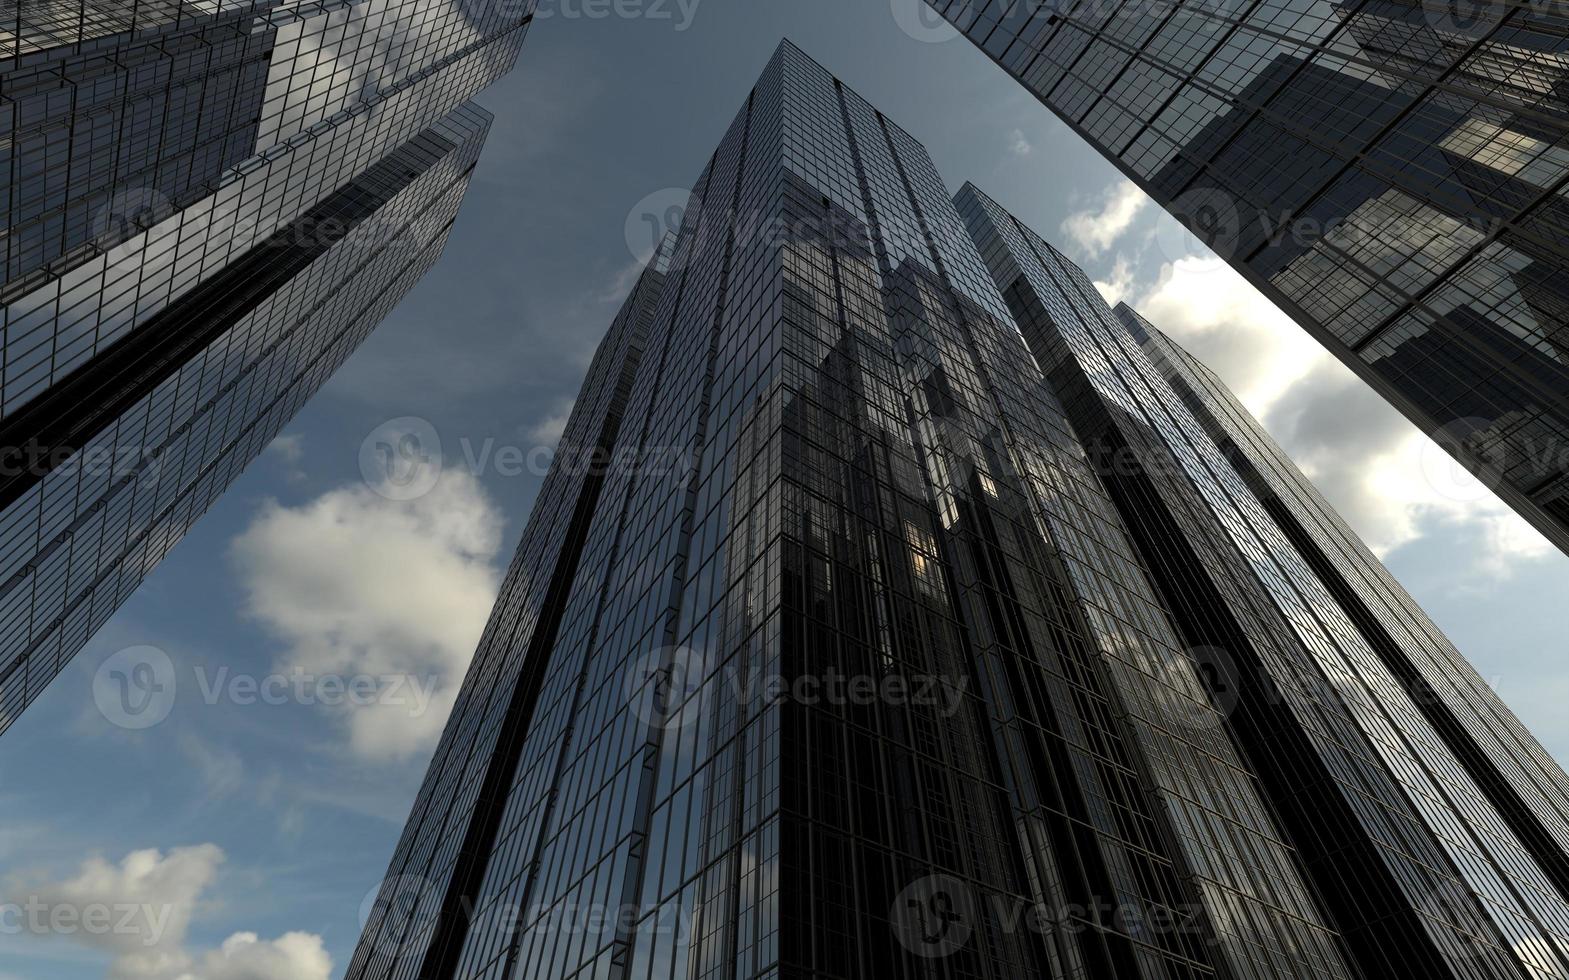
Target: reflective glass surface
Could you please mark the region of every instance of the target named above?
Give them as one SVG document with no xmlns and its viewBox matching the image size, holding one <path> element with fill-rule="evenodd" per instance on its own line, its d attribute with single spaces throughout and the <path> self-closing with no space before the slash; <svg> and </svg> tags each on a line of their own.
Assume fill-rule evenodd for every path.
<svg viewBox="0 0 1569 980">
<path fill-rule="evenodd" d="M 1454 4 L 1408 0 L 1277 0 L 1263 3 L 1126 0 L 926 0 L 975 43 L 1449 451 L 1459 456 L 1559 547 L 1569 550 L 1569 25 L 1569 12 L 1559 2 Z"/>
<path fill-rule="evenodd" d="M 1113 313 L 1082 271 L 975 187 L 966 185 L 957 201 L 1015 315 L 1131 529 L 1185 640 L 1203 654 L 1210 691 L 1233 704 L 1228 726 L 1257 773 L 1341 933 L 1367 975 L 1482 976 L 1564 976 L 1568 962 L 1565 843 L 1569 838 L 1569 780 L 1213 375 L 1126 306 Z"/>
<path fill-rule="evenodd" d="M 0 237 L 5 257 L 0 313 L 0 731 L 10 723 L 436 260 L 467 185 L 491 118 L 466 100 L 512 67 L 532 17 L 532 5 L 434 0 L 183 0 L 122 2 L 0 4 Z"/>
<path fill-rule="evenodd" d="M 350 967 L 348 978 L 1125 977 L 1355 977 L 1304 861 L 1206 679 L 1207 663 L 1183 635 L 1128 524 L 1076 434 L 924 148 L 791 44 L 782 45 L 697 182 L 680 230 L 639 284 L 603 341 Z"/>
</svg>

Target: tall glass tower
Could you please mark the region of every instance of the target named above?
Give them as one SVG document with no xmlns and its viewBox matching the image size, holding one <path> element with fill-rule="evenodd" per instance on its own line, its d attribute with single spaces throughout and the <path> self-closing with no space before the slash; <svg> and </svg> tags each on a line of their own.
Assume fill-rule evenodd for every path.
<svg viewBox="0 0 1569 980">
<path fill-rule="evenodd" d="M 1452 3 L 1447 0 L 1333 0 L 1324 4 L 1084 3 L 1031 0 L 926 0 L 985 52 L 1376 389 L 1481 477 L 1559 547 L 1569 551 L 1569 43 L 1563 4 Z"/>
<path fill-rule="evenodd" d="M 1226 708 L 1228 733 L 1255 771 L 1330 918 L 1366 976 L 1565 976 L 1569 933 L 1569 779 L 1212 373 L 1125 305 L 1111 311 L 1079 268 L 969 184 L 956 200 L 1050 385 L 1058 392 L 1091 460 L 1113 499 L 1183 641 L 1196 655 L 1211 694 Z"/>
<path fill-rule="evenodd" d="M 1023 977 L 1569 977 L 1569 780 L 1214 378 L 1130 311 L 1110 311 L 1081 272 L 972 187 L 953 200 L 918 142 L 788 42 L 777 52 L 699 179 L 680 229 L 645 273 L 603 341 L 346 976 L 352 980 L 482 978 Z"/>
<path fill-rule="evenodd" d="M 441 254 L 491 120 L 467 99 L 512 68 L 531 18 L 532 4 L 443 0 L 163 0 L 128 2 L 45 1 L 5 5 L 0 14 L 0 245 L 5 261 L 0 296 L 0 731 L 11 723 Z"/>
</svg>

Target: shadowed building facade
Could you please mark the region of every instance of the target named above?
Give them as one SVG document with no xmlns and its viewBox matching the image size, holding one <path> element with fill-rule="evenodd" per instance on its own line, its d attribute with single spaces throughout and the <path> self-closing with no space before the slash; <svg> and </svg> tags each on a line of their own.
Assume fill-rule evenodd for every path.
<svg viewBox="0 0 1569 980">
<path fill-rule="evenodd" d="M 1449 4 L 1394 0 L 1276 5 L 1126 2 L 1087 4 L 1033 0 L 926 0 L 933 7 L 1307 330 L 1489 485 L 1561 549 L 1569 550 L 1569 36 L 1562 4 Z"/>
<path fill-rule="evenodd" d="M 777 52 L 697 182 L 679 233 L 637 286 L 601 345 L 349 969 L 350 980 L 399 978 L 1078 977 L 1353 977 L 1359 974 L 1262 775 L 1245 753 L 1122 516 L 1033 356 L 924 148 L 788 42 Z"/>
<path fill-rule="evenodd" d="M 0 135 L 3 367 L 0 377 L 0 731 L 38 695 L 189 528 L 431 266 L 443 248 L 490 125 L 490 116 L 467 100 L 514 65 L 533 5 L 419 0 L 173 0 L 6 4 L 0 12 Z"/>
<path fill-rule="evenodd" d="M 1084 273 L 976 188 L 966 185 L 956 202 L 1038 361 L 1105 482 L 1185 644 L 1199 655 L 1211 694 L 1228 707 L 1227 730 L 1255 771 L 1328 914 L 1365 976 L 1519 977 L 1568 975 L 1569 779 L 1212 373 L 1127 306 L 1110 310 Z"/>
</svg>

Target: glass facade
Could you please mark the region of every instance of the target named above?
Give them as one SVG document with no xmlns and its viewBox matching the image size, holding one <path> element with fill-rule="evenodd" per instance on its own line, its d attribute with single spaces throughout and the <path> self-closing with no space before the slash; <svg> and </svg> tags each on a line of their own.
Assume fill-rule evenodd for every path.
<svg viewBox="0 0 1569 980">
<path fill-rule="evenodd" d="M 513 66 L 533 5 L 419 1 L 82 3 L 8 5 L 0 15 L 0 173 L 6 182 L 0 226 L 6 261 L 0 304 L 0 731 L 17 717 L 207 508 L 430 267 L 443 247 L 491 120 L 467 99 Z"/>
<path fill-rule="evenodd" d="M 1569 9 L 1561 3 L 1475 4 L 1397 0 L 1282 0 L 1272 3 L 1045 2 L 1041 0 L 926 0 L 932 6 L 1422 428 L 1465 463 L 1559 547 L 1569 550 L 1569 34 Z"/>
<path fill-rule="evenodd" d="M 1568 778 L 1212 374 L 1126 306 L 1112 311 L 1080 270 L 980 191 L 967 184 L 957 201 L 1031 348 L 1122 514 L 1185 643 L 1202 653 L 1210 692 L 1232 705 L 1227 727 L 1261 782 L 1329 915 L 1366 976 L 1540 977 L 1569 975 Z"/>
<path fill-rule="evenodd" d="M 680 230 L 645 275 L 604 340 L 347 974 L 351 980 L 401 978 L 1140 977 L 1569 977 L 1569 779 L 1209 372 L 1129 310 L 1110 310 L 1081 271 L 972 186 L 952 200 L 920 144 L 788 43 L 776 54 L 698 181 Z"/>
</svg>

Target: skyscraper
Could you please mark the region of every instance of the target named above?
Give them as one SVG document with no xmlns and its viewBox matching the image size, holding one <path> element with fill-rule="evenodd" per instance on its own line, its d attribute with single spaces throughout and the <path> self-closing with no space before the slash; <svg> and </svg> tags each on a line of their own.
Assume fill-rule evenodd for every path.
<svg viewBox="0 0 1569 980">
<path fill-rule="evenodd" d="M 1569 921 L 1569 779 L 1212 373 L 1125 305 L 1110 311 L 1083 272 L 982 193 L 968 184 L 956 200 L 1024 334 L 1112 497 L 1184 643 L 1198 654 L 1212 694 L 1229 707 L 1227 730 L 1258 777 L 1330 918 L 1367 976 L 1563 976 L 1567 968 L 1564 925 Z"/>
<path fill-rule="evenodd" d="M 972 187 L 953 201 L 920 144 L 788 42 L 775 55 L 697 182 L 680 230 L 636 287 L 601 346 L 346 976 L 351 980 L 572 977 L 1288 977 L 1569 975 L 1568 779 L 1213 377 L 1130 311 L 1111 312 L 1081 272 Z"/>
<path fill-rule="evenodd" d="M 1007 0 L 926 0 L 984 51 L 1420 427 L 1462 460 L 1561 549 L 1569 550 L 1569 180 L 1569 36 L 1558 4 L 1479 4 L 1382 0 L 1263 7 L 1189 2 L 1084 4 Z"/>
<path fill-rule="evenodd" d="M 0 731 L 10 724 L 440 255 L 490 124 L 490 116 L 467 100 L 514 65 L 534 5 L 472 0 L 174 0 L 84 2 L 6 4 L 0 32 L 0 169 L 4 176 L 3 374 L 0 378 Z"/>
</svg>

